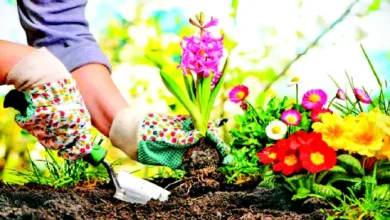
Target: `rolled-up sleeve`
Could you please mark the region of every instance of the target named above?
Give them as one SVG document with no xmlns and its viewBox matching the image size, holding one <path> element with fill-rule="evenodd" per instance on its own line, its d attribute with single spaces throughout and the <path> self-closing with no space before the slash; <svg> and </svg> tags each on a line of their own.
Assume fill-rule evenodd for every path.
<svg viewBox="0 0 390 220">
<path fill-rule="evenodd" d="M 99 63 L 106 66 L 111 71 L 111 67 L 110 63 L 93 36 L 90 31 L 88 22 L 85 16 L 85 11 L 88 0 L 18 0 L 18 11 L 21 24 L 26 33 L 28 44 L 34 47 L 45 47 L 62 61 L 62 62 L 70 72 L 84 65 L 92 63 Z"/>
</svg>

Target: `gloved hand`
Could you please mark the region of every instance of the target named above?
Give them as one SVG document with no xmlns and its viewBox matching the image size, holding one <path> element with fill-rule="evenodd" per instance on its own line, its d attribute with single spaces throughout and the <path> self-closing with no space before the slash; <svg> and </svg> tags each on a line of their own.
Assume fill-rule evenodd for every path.
<svg viewBox="0 0 390 220">
<path fill-rule="evenodd" d="M 190 117 L 181 115 L 173 116 L 156 113 L 150 113 L 146 114 L 141 111 L 134 108 L 126 108 L 119 112 L 115 118 L 110 131 L 110 139 L 113 145 L 119 148 L 127 154 L 131 158 L 144 164 L 155 165 L 163 165 L 172 168 L 179 168 L 182 164 L 182 156 L 187 149 L 197 144 L 202 136 L 200 131 L 194 129 L 192 121 Z M 229 163 L 230 158 L 227 153 L 228 147 L 218 136 L 216 127 L 213 123 L 209 123 L 206 136 L 212 141 L 216 143 L 217 149 L 223 159 L 223 164 Z"/>
<path fill-rule="evenodd" d="M 45 147 L 50 149 L 59 150 L 58 154 L 65 159 L 72 160 L 83 158 L 91 152 L 93 147 L 93 141 L 91 131 L 92 128 L 90 115 L 78 90 L 74 79 L 61 62 L 44 47 L 28 55 L 16 64 L 7 75 L 6 84 L 10 85 L 14 85 L 16 89 L 11 91 L 5 96 L 4 107 L 13 107 L 21 112 L 15 116 L 15 120 L 18 125 L 37 138 L 40 143 Z"/>
</svg>

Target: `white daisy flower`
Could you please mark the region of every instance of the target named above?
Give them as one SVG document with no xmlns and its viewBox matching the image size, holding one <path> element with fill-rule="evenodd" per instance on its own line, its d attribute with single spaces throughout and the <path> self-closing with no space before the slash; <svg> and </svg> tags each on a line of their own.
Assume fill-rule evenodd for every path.
<svg viewBox="0 0 390 220">
<path fill-rule="evenodd" d="M 301 81 L 300 77 L 296 76 L 294 76 L 294 78 L 293 76 L 289 82 L 288 81 L 288 86 L 291 87 L 291 86 L 299 84 Z"/>
<path fill-rule="evenodd" d="M 266 129 L 266 134 L 270 139 L 277 140 L 284 138 L 284 137 L 287 132 L 287 125 L 281 121 L 276 119 L 276 120 L 271 121 L 267 126 Z"/>
</svg>

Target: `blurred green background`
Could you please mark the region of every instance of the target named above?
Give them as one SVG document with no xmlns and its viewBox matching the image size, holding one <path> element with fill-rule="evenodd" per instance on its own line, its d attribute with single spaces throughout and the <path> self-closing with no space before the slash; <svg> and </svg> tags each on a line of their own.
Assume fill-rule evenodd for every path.
<svg viewBox="0 0 390 220">
<path fill-rule="evenodd" d="M 357 86 L 364 86 L 369 90 L 376 90 L 376 84 L 358 44 L 363 44 L 379 74 L 384 78 L 390 79 L 390 0 L 363 0 L 359 1 L 343 0 L 226 0 L 212 1 L 200 0 L 196 1 L 170 0 L 92 0 L 87 5 L 87 17 L 92 32 L 111 61 L 113 66 L 112 77 L 130 104 L 135 105 L 147 104 L 151 111 L 156 110 L 174 114 L 183 112 L 182 108 L 164 87 L 159 76 L 159 65 L 173 74 L 182 74 L 176 68 L 180 61 L 180 41 L 182 37 L 193 34 L 195 30 L 188 24 L 188 19 L 202 10 L 208 16 L 218 17 L 220 31 L 225 34 L 225 47 L 230 55 L 230 64 L 220 98 L 215 103 L 213 118 L 229 117 L 229 123 L 224 127 L 223 134 L 225 140 L 229 141 L 229 130 L 234 124 L 233 115 L 242 113 L 239 106 L 228 101 L 227 94 L 232 86 L 242 83 L 250 88 L 249 100 L 261 104 L 271 95 L 295 95 L 295 89 L 285 86 L 290 77 L 297 75 L 304 81 L 300 86 L 301 95 L 307 89 L 322 88 L 332 96 L 337 90 L 327 74 L 331 75 L 341 84 L 346 83 L 344 71 L 348 71 Z M 0 177 L 6 181 L 13 178 L 10 172 L 14 170 L 24 170 L 30 167 L 28 151 L 34 161 L 45 157 L 45 150 L 33 137 L 23 134 L 13 121 L 15 111 L 0 109 Z M 22 43 L 26 43 L 24 30 L 20 27 L 15 0 L 0 0 L 0 39 Z M 104 145 L 109 151 L 109 161 L 121 160 L 122 165 L 117 169 L 136 170 L 139 176 L 148 177 L 154 174 L 156 170 L 129 160 L 106 140 Z M 6 92 L 11 88 L 3 85 L 0 89 L 0 103 Z"/>
</svg>

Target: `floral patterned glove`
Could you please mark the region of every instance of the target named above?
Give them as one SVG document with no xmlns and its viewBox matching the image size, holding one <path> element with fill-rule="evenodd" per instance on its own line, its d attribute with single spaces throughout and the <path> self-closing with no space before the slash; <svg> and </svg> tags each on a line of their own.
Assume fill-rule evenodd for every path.
<svg viewBox="0 0 390 220">
<path fill-rule="evenodd" d="M 20 127 L 26 130 L 38 139 L 41 144 L 47 148 L 57 150 L 60 156 L 68 160 L 75 160 L 84 157 L 90 153 L 92 149 L 91 119 L 90 115 L 78 90 L 77 90 L 75 81 L 60 61 L 44 48 L 30 54 L 13 67 L 7 76 L 6 83 L 10 85 L 15 85 L 16 89 L 7 94 L 4 103 L 4 107 L 13 107 L 21 112 L 15 116 L 15 120 Z"/>
<path fill-rule="evenodd" d="M 188 148 L 198 143 L 202 135 L 199 130 L 194 129 L 192 119 L 188 116 L 179 115 L 175 116 L 172 116 L 155 113 L 151 113 L 146 115 L 142 123 L 139 135 L 138 157 L 138 161 L 145 164 L 164 165 L 173 168 L 177 168 L 181 166 L 182 162 L 182 156 Z M 217 129 L 213 123 L 209 123 L 206 136 L 212 141 L 216 143 L 217 149 L 220 155 L 224 159 L 223 163 L 227 164 L 227 153 L 228 147 L 217 135 Z"/>
</svg>

